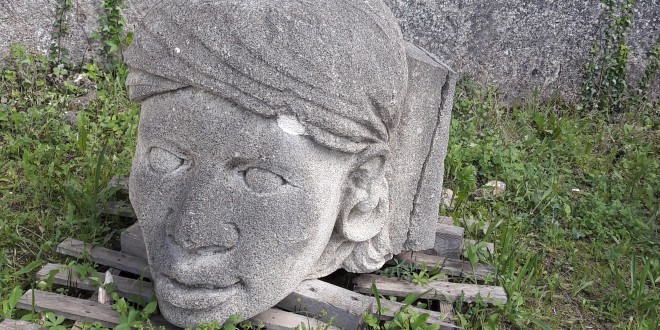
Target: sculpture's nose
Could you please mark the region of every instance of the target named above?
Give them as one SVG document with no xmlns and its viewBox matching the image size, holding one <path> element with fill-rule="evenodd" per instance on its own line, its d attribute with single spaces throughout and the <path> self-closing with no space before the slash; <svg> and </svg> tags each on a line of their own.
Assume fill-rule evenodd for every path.
<svg viewBox="0 0 660 330">
<path fill-rule="evenodd" d="M 184 202 L 179 210 L 173 212 L 168 220 L 168 235 L 172 237 L 175 242 L 190 253 L 206 255 L 206 254 L 223 253 L 231 249 L 237 244 L 239 237 L 239 231 L 235 224 L 223 221 L 227 218 L 226 210 L 217 201 L 213 192 L 218 190 L 204 185 L 196 185 L 190 189 Z"/>
</svg>

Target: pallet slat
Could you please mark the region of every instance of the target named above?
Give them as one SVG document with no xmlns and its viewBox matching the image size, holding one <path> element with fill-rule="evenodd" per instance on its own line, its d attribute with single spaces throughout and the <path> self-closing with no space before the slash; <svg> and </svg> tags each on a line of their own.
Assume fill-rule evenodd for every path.
<svg viewBox="0 0 660 330">
<path fill-rule="evenodd" d="M 149 268 L 144 259 L 105 248 L 91 245 L 81 241 L 69 238 L 58 245 L 57 252 L 68 256 L 79 257 L 86 253 L 96 262 L 101 264 L 142 276 L 146 278 L 151 278 Z"/>
<path fill-rule="evenodd" d="M 252 323 L 257 325 L 261 323 L 268 329 L 293 329 L 297 327 L 304 329 L 316 329 L 339 330 L 337 327 L 315 319 L 293 313 L 275 309 L 269 309 L 251 318 Z"/>
<path fill-rule="evenodd" d="M 436 226 L 434 249 L 438 255 L 450 258 L 458 259 L 462 254 L 463 249 L 464 229 L 460 227 L 438 223 Z"/>
<path fill-rule="evenodd" d="M 371 284 L 375 283 L 381 295 L 391 295 L 399 297 L 405 297 L 411 293 L 419 294 L 428 299 L 453 302 L 463 296 L 464 301 L 472 302 L 477 300 L 477 296 L 481 296 L 483 301 L 491 303 L 506 303 L 507 299 L 506 293 L 502 287 L 480 285 L 468 284 L 454 283 L 439 281 L 431 281 L 426 285 L 421 286 L 401 280 L 393 278 L 389 278 L 371 274 L 364 274 L 354 279 L 356 291 L 364 293 L 370 292 Z"/>
<path fill-rule="evenodd" d="M 371 300 L 365 296 L 319 280 L 308 280 L 301 283 L 295 291 L 277 304 L 279 308 L 293 312 L 307 314 L 313 316 L 320 316 L 323 321 L 328 322 L 332 318 L 332 324 L 344 329 L 357 329 L 362 323 L 361 315 L 365 312 L 369 311 L 371 307 Z M 325 315 L 321 312 L 326 311 Z"/>
<path fill-rule="evenodd" d="M 395 256 L 396 259 L 402 262 L 418 265 L 424 264 L 428 267 L 437 267 L 441 268 L 442 272 L 447 275 L 473 279 L 482 280 L 495 273 L 495 271 L 491 266 L 480 264 L 475 264 L 474 267 L 467 261 L 436 256 L 419 252 L 414 252 L 406 251 Z"/>
<path fill-rule="evenodd" d="M 319 280 L 306 280 L 296 290 L 277 305 L 279 308 L 298 313 L 308 313 L 313 316 L 321 315 L 324 310 L 326 315 L 320 318 L 327 323 L 332 318 L 332 324 L 344 329 L 356 329 L 362 325 L 362 314 L 366 312 L 377 314 L 375 299 Z M 445 322 L 450 321 L 445 314 L 412 307 L 413 311 L 419 314 L 425 313 L 429 314 L 428 323 L 439 325 L 442 330 L 456 329 L 455 325 Z M 381 320 L 389 320 L 403 307 L 402 303 L 381 300 L 381 304 L 388 308 L 381 315 Z"/>
<path fill-rule="evenodd" d="M 17 307 L 26 310 L 32 310 L 33 306 L 35 311 L 51 311 L 55 314 L 71 320 L 83 322 L 99 322 L 106 327 L 113 327 L 120 323 L 119 318 L 119 314 L 109 305 L 102 304 L 94 301 L 86 300 L 38 290 L 28 290 L 19 300 Z"/>
<path fill-rule="evenodd" d="M 49 263 L 41 268 L 37 273 L 37 278 L 44 278 L 49 276 L 50 272 L 56 272 L 52 282 L 59 285 L 73 287 L 87 291 L 97 291 L 99 287 L 96 282 L 88 278 L 81 279 L 71 273 L 61 265 Z M 151 283 L 124 277 L 117 275 L 113 275 L 114 288 L 120 295 L 125 297 L 130 296 L 140 297 L 144 301 L 149 302 L 154 294 L 153 287 Z"/>
<path fill-rule="evenodd" d="M 16 320 L 12 320 L 8 319 L 1 322 L 0 323 L 0 330 L 39 330 L 40 326 L 36 324 L 24 321 Z"/>
<path fill-rule="evenodd" d="M 457 330 L 462 328 L 458 327 L 451 323 L 450 315 L 442 312 L 438 312 L 419 308 L 413 306 L 409 306 L 412 311 L 419 315 L 426 313 L 430 315 L 426 322 L 429 324 L 434 324 L 439 326 L 439 330 Z M 380 303 L 383 310 L 381 313 L 381 320 L 387 321 L 393 319 L 396 313 L 404 306 L 402 303 L 381 298 Z M 371 314 L 377 314 L 377 305 L 374 300 L 371 310 Z"/>
<path fill-rule="evenodd" d="M 112 309 L 111 305 L 102 304 L 94 301 L 65 296 L 60 294 L 36 290 L 29 290 L 20 299 L 17 305 L 18 308 L 26 310 L 32 310 L 34 305 L 34 310 L 38 312 L 47 311 L 51 311 L 56 315 L 71 320 L 87 323 L 100 322 L 103 326 L 112 328 L 120 323 L 119 314 Z M 320 326 L 324 330 L 324 323 L 295 314 L 271 309 L 263 313 L 262 317 L 257 317 L 250 319 L 256 324 L 263 322 L 269 329 L 291 329 L 301 323 L 308 325 Z M 154 316 L 149 321 L 159 330 L 161 326 L 166 329 L 178 329 L 159 316 Z M 27 330 L 33 330 L 33 328 L 23 328 Z M 328 330 L 337 328 L 327 327 Z M 289 326 L 295 322 L 295 326 Z"/>
<path fill-rule="evenodd" d="M 121 177 L 116 175 L 111 178 L 111 179 L 106 186 L 108 188 L 113 188 L 117 187 L 121 193 L 128 194 L 129 192 L 129 177 Z"/>
<path fill-rule="evenodd" d="M 136 218 L 136 215 L 133 209 L 131 204 L 127 202 L 121 202 L 108 201 L 103 204 L 98 204 L 97 207 L 99 212 L 104 214 L 115 215 L 122 217 L 129 218 Z"/>
<path fill-rule="evenodd" d="M 122 232 L 120 236 L 121 250 L 122 252 L 139 257 L 146 260 L 147 258 L 145 243 L 144 243 L 140 225 L 136 223 L 131 226 Z"/>
<path fill-rule="evenodd" d="M 478 235 L 485 235 L 487 232 L 490 225 L 489 222 L 473 220 L 469 219 L 462 219 L 458 221 L 461 226 L 462 227 L 469 230 L 475 230 Z M 452 217 L 440 216 L 438 218 L 438 223 L 440 224 L 453 225 L 454 223 Z"/>
</svg>

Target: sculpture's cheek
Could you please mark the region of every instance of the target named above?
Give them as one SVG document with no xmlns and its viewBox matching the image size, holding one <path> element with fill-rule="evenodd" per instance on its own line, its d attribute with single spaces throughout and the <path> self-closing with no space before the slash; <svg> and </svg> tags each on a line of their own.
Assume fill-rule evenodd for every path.
<svg viewBox="0 0 660 330">
<path fill-rule="evenodd" d="M 244 235 L 241 239 L 247 242 L 257 242 L 272 249 L 280 249 L 282 244 L 289 246 L 305 241 L 312 237 L 318 227 L 319 211 L 308 194 L 299 188 L 288 186 L 280 189 L 280 194 L 260 195 L 248 192 L 233 193 L 228 215 Z"/>
</svg>

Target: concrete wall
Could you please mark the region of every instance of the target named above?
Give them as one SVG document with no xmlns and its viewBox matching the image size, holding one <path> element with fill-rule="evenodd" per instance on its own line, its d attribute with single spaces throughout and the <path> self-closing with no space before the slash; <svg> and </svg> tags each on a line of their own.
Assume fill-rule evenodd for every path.
<svg viewBox="0 0 660 330">
<path fill-rule="evenodd" d="M 385 0 L 399 19 L 404 35 L 415 44 L 426 48 L 458 71 L 468 74 L 479 82 L 495 84 L 511 98 L 526 97 L 535 86 L 546 96 L 555 89 L 568 99 L 574 99 L 581 83 L 583 62 L 588 59 L 592 42 L 598 38 L 604 25 L 602 14 L 604 9 L 598 0 Z M 647 53 L 660 35 L 660 0 L 635 0 L 635 12 L 634 23 L 628 39 L 631 49 L 628 74 L 634 80 L 640 76 L 647 64 Z M 658 89 L 658 74 L 653 88 Z"/>
<path fill-rule="evenodd" d="M 510 98 L 519 98 L 529 95 L 532 88 L 538 88 L 545 96 L 555 90 L 568 100 L 574 100 L 579 90 L 583 64 L 589 57 L 589 50 L 593 41 L 600 35 L 603 24 L 603 8 L 598 0 L 384 0 L 398 18 L 404 34 L 408 40 L 431 51 L 460 73 L 466 73 L 479 82 L 494 84 Z M 7 51 L 8 44 L 18 42 L 27 44 L 31 50 L 41 52 L 48 51 L 55 14 L 55 0 L 0 0 L 0 54 Z M 631 50 L 628 74 L 632 82 L 639 77 L 648 62 L 647 53 L 660 35 L 660 0 L 636 0 L 634 24 L 628 39 Z M 89 37 L 97 24 L 99 0 L 73 0 L 74 7 L 66 14 L 71 33 L 63 42 L 74 62 L 79 62 L 93 55 L 98 46 Z M 133 28 L 155 0 L 125 0 L 125 13 L 129 28 Z M 651 86 L 657 98 L 659 79 L 657 73 Z"/>
<path fill-rule="evenodd" d="M 0 0 L 0 54 L 6 54 L 10 44 L 21 43 L 27 46 L 30 51 L 45 54 L 49 51 L 52 39 L 53 25 L 56 20 L 56 0 Z M 91 35 L 98 25 L 98 9 L 100 5 L 100 0 L 73 0 L 73 7 L 66 12 L 66 21 L 69 27 L 67 36 L 62 39 L 61 45 L 69 51 L 70 59 L 76 63 L 81 62 L 94 56 L 98 47 L 91 39 Z"/>
</svg>

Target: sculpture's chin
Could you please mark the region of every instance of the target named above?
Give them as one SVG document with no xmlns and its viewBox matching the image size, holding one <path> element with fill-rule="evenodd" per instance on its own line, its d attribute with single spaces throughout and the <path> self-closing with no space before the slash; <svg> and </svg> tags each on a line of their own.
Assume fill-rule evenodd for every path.
<svg viewBox="0 0 660 330">
<path fill-rule="evenodd" d="M 186 328 L 193 328 L 198 325 L 214 322 L 216 322 L 221 325 L 231 316 L 238 314 L 238 315 L 255 313 L 259 311 L 252 312 L 248 311 L 238 311 L 234 310 L 235 306 L 232 302 L 211 308 L 205 309 L 187 309 L 179 308 L 165 301 L 159 301 L 159 307 L 160 311 L 167 321 L 179 327 Z"/>
<path fill-rule="evenodd" d="M 163 316 L 171 323 L 177 326 L 185 328 L 192 327 L 194 328 L 197 325 L 216 321 L 220 324 L 223 324 L 230 315 L 225 315 L 227 312 L 213 308 L 203 310 L 181 309 L 165 301 L 159 300 L 159 309 Z"/>
</svg>

